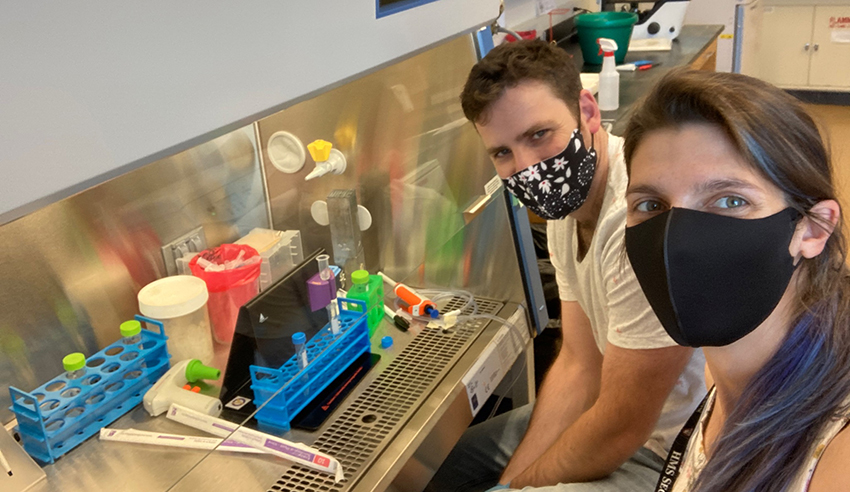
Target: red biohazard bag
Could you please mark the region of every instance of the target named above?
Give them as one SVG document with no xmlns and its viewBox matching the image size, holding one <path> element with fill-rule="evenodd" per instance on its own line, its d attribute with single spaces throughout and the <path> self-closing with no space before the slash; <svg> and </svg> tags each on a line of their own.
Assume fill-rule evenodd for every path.
<svg viewBox="0 0 850 492">
<path fill-rule="evenodd" d="M 214 336 L 217 342 L 228 344 L 232 341 L 239 309 L 258 294 L 262 258 L 254 248 L 246 245 L 224 244 L 218 247 L 201 252 L 189 262 L 189 267 L 193 275 L 204 280 L 209 292 L 208 309 Z"/>
</svg>

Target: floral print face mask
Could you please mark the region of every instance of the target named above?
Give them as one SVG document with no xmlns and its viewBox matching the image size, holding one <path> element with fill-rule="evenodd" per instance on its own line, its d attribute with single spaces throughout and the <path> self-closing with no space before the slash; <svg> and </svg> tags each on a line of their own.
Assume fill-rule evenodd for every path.
<svg viewBox="0 0 850 492">
<path fill-rule="evenodd" d="M 586 201 L 596 167 L 597 154 L 593 147 L 593 139 L 589 150 L 584 147 L 582 136 L 578 128 L 572 134 L 569 142 L 564 150 L 555 156 L 533 165 L 503 180 L 506 188 L 521 202 L 537 215 L 548 220 L 562 220 L 580 207 Z"/>
</svg>

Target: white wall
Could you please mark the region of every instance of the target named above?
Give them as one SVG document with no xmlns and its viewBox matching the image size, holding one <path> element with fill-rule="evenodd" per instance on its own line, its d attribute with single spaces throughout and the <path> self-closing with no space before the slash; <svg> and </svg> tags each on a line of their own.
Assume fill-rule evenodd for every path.
<svg viewBox="0 0 850 492">
<path fill-rule="evenodd" d="M 97 0 L 86 2 L 29 1 L 5 3 L 0 21 L 0 206 L 0 224 L 134 168 L 185 149 L 278 110 L 292 102 L 425 47 L 490 22 L 498 13 L 499 0 L 439 0 L 376 21 L 374 0 L 250 0 L 235 2 L 166 1 L 120 2 Z"/>
</svg>

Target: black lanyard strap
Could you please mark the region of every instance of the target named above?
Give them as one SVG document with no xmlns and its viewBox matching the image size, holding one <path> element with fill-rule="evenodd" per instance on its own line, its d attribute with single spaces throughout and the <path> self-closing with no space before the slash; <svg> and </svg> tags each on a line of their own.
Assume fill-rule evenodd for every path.
<svg viewBox="0 0 850 492">
<path fill-rule="evenodd" d="M 687 421 L 675 439 L 671 447 L 655 489 L 656 492 L 667 492 L 671 491 L 674 484 L 679 475 L 685 453 L 691 437 L 699 422 L 701 416 L 709 397 L 714 389 L 711 389 Z"/>
</svg>

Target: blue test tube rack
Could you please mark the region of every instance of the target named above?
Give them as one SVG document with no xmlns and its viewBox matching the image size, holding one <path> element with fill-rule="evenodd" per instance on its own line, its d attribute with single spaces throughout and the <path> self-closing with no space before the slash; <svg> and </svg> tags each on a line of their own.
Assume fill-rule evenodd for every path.
<svg viewBox="0 0 850 492">
<path fill-rule="evenodd" d="M 358 357 L 370 349 L 370 343 L 365 303 L 359 300 L 339 298 L 331 302 L 339 302 L 340 333 L 336 337 L 332 334 L 330 324 L 326 325 L 306 343 L 309 364 L 301 371 L 295 354 L 278 369 L 266 368 L 254 365 L 249 366 L 256 406 L 265 405 L 254 415 L 261 430 L 278 433 L 290 431 L 290 420 L 296 415 L 334 380 Z M 346 309 L 345 305 L 357 305 L 362 312 Z"/>
<path fill-rule="evenodd" d="M 161 322 L 137 315 L 135 319 L 149 326 L 158 326 L 158 332 L 143 328 L 139 345 L 128 346 L 120 339 L 87 359 L 85 376 L 76 380 L 68 380 L 63 373 L 31 392 L 26 392 L 13 387 L 9 388 L 13 404 L 10 408 L 16 417 L 23 447 L 32 457 L 44 464 L 51 463 L 120 417 L 141 402 L 144 394 L 170 367 L 164 328 Z"/>
</svg>

